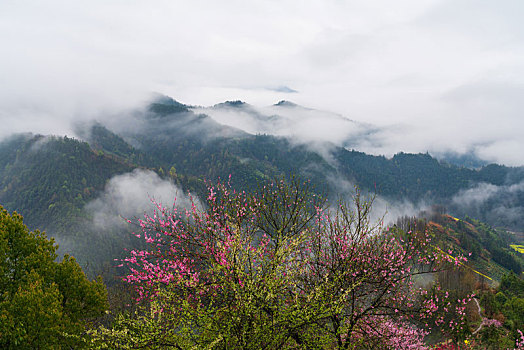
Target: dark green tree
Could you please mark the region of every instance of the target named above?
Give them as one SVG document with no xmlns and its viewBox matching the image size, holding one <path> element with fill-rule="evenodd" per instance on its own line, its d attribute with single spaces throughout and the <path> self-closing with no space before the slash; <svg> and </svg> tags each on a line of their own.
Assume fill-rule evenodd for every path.
<svg viewBox="0 0 524 350">
<path fill-rule="evenodd" d="M 52 239 L 47 238 L 45 233 L 37 230 L 30 232 L 23 222 L 22 216 L 16 213 L 10 214 L 0 205 L 0 349 L 45 349 L 82 348 L 86 344 L 85 329 L 89 321 L 98 316 L 102 315 L 107 308 L 107 291 L 101 279 L 89 281 L 73 257 L 65 256 L 61 262 L 56 261 L 57 246 Z"/>
</svg>

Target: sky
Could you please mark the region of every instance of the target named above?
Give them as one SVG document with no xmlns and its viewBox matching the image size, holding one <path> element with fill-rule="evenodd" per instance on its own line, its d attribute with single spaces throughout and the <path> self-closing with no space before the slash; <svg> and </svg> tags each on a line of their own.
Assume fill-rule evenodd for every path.
<svg viewBox="0 0 524 350">
<path fill-rule="evenodd" d="M 312 1 L 266 0 L 179 1 L 175 0 L 134 1 L 130 0 L 48 1 L 4 0 L 0 2 L 0 138 L 10 133 L 27 131 L 70 135 L 73 121 L 107 118 L 145 103 L 151 92 L 166 94 L 185 104 L 207 106 L 228 100 L 240 100 L 262 107 L 286 99 L 305 106 L 342 115 L 348 119 L 380 126 L 380 144 L 363 150 L 373 153 L 391 155 L 397 152 L 470 152 L 485 160 L 510 165 L 524 165 L 524 119 L 522 115 L 524 104 L 524 2 L 520 0 L 363 0 L 359 1 L 325 0 Z"/>
</svg>

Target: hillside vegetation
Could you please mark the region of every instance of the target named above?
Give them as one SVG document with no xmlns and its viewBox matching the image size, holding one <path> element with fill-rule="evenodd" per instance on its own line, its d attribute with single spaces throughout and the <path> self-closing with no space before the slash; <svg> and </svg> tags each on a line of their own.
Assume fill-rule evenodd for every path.
<svg viewBox="0 0 524 350">
<path fill-rule="evenodd" d="M 453 199 L 479 184 L 504 189 L 512 188 L 524 179 L 523 169 L 492 165 L 488 165 L 476 170 L 443 163 L 427 154 L 412 154 L 400 153 L 389 159 L 382 156 L 374 156 L 330 144 L 314 145 L 294 142 L 288 138 L 265 135 L 252 135 L 218 123 L 208 116 L 195 113 L 188 107 L 168 98 L 161 98 L 147 108 L 130 116 L 126 127 L 113 127 L 113 131 L 98 122 L 77 128 L 84 141 L 75 138 L 25 134 L 12 137 L 0 142 L 0 203 L 10 211 L 15 210 L 25 215 L 28 227 L 44 229 L 59 240 L 63 248 L 77 256 L 82 265 L 90 264 L 98 269 L 131 244 L 127 234 L 132 229 L 112 228 L 102 233 L 92 225 L 92 214 L 84 207 L 102 194 L 109 180 L 120 174 L 128 173 L 137 168 L 154 170 L 163 180 L 174 184 L 183 192 L 190 191 L 198 196 L 205 195 L 205 182 L 232 177 L 235 188 L 245 190 L 254 189 L 258 183 L 277 176 L 287 176 L 293 173 L 310 180 L 317 192 L 326 194 L 331 198 L 350 196 L 354 185 L 369 193 L 375 193 L 389 201 L 409 201 L 415 205 L 420 202 L 445 205 L 451 213 L 464 218 L 468 215 L 495 225 L 519 231 L 524 225 L 522 218 L 516 214 L 524 207 L 524 194 L 517 192 L 507 193 L 501 190 L 481 204 L 468 207 Z M 516 213 L 511 216 L 495 215 L 503 208 L 509 208 L 507 212 Z M 490 253 L 502 259 L 506 255 L 491 248 Z"/>
</svg>

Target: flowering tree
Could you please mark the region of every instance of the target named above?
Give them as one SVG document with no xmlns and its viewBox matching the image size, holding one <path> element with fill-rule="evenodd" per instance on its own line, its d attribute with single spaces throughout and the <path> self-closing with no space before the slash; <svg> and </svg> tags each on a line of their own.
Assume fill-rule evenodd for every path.
<svg viewBox="0 0 524 350">
<path fill-rule="evenodd" d="M 190 210 L 169 210 L 159 205 L 154 213 L 140 221 L 141 231 L 136 235 L 149 243 L 149 250 L 133 251 L 124 261 L 131 270 L 124 280 L 136 286 L 139 301 L 149 301 L 149 308 L 136 318 L 120 316 L 112 329 L 101 328 L 95 335 L 104 342 L 93 344 L 101 348 L 186 348 L 190 347 L 262 349 L 285 348 L 374 348 L 376 343 L 385 348 L 422 348 L 425 332 L 415 327 L 438 310 L 437 302 L 415 286 L 415 276 L 433 272 L 454 259 L 432 246 L 425 232 L 405 233 L 394 230 L 388 231 L 370 222 L 371 203 L 362 200 L 357 190 L 352 207 L 340 202 L 335 209 L 326 209 L 324 200 L 313 193 L 307 186 L 294 179 L 288 183 L 282 180 L 261 187 L 253 195 L 234 191 L 228 183 L 209 187 L 205 211 L 194 204 Z"/>
<path fill-rule="evenodd" d="M 362 200 L 358 191 L 354 197 L 354 207 L 350 208 L 346 203 L 339 204 L 336 210 L 319 211 L 313 233 L 308 240 L 306 252 L 309 256 L 310 268 L 306 281 L 314 286 L 322 285 L 322 278 L 328 277 L 338 282 L 329 295 L 341 297 L 339 309 L 332 313 L 325 319 L 326 329 L 336 341 L 339 348 L 376 348 L 378 343 L 382 347 L 395 349 L 400 348 L 421 348 L 421 342 L 432 326 L 429 321 L 436 318 L 443 319 L 439 314 L 439 302 L 447 301 L 448 297 L 429 293 L 424 289 L 417 286 L 416 276 L 433 273 L 466 260 L 462 257 L 454 258 L 433 245 L 427 232 L 404 232 L 394 229 L 384 229 L 378 224 L 373 225 L 370 221 L 370 213 L 372 202 Z M 462 324 L 465 314 L 459 313 L 455 327 Z M 435 321 L 434 326 L 440 325 L 443 321 Z M 399 346 L 398 339 L 403 339 L 403 345 Z M 416 328 L 415 325 L 424 327 L 425 331 Z"/>
</svg>

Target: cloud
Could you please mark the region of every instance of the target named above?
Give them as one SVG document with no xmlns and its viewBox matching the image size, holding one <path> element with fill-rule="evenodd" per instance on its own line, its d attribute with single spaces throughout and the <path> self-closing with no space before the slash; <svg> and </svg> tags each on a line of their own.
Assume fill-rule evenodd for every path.
<svg viewBox="0 0 524 350">
<path fill-rule="evenodd" d="M 174 207 L 191 209 L 191 201 L 189 197 L 184 194 L 182 190 L 170 182 L 162 179 L 155 173 L 149 170 L 135 169 L 133 172 L 115 176 L 109 180 L 103 193 L 96 199 L 87 204 L 85 208 L 92 216 L 94 226 L 99 229 L 122 228 L 126 226 L 126 219 L 132 220 L 135 218 L 141 218 L 146 213 L 150 213 L 156 208 L 154 202 L 159 203 L 168 208 Z M 195 198 L 195 204 L 200 205 L 197 198 Z"/>
<path fill-rule="evenodd" d="M 349 147 L 354 146 L 375 130 L 369 125 L 353 121 L 339 114 L 302 107 L 291 102 L 283 100 L 271 106 L 258 107 L 238 101 L 219 104 L 208 108 L 194 108 L 195 113 L 202 113 L 208 115 L 219 123 L 233 127 L 240 128 L 244 131 L 251 134 L 269 134 L 289 138 L 293 143 L 304 144 L 330 160 L 329 149 L 332 145 Z"/>
<path fill-rule="evenodd" d="M 521 116 L 522 104 L 524 26 L 519 16 L 524 7 L 519 0 L 502 1 L 400 0 L 393 5 L 387 0 L 360 0 L 354 1 L 320 0 L 301 3 L 292 0 L 243 2 L 235 0 L 217 2 L 198 0 L 188 2 L 160 0 L 126 3 L 119 0 L 91 1 L 80 4 L 54 0 L 45 1 L 22 0 L 0 2 L 0 75 L 5 83 L 0 88 L 0 138 L 12 132 L 28 131 L 71 135 L 71 121 L 107 118 L 143 104 L 150 91 L 157 91 L 189 104 L 208 106 L 227 100 L 245 100 L 256 106 L 266 106 L 293 95 L 293 102 L 319 110 L 333 111 L 352 120 L 376 125 L 384 132 L 360 147 L 372 153 L 393 154 L 399 151 L 414 152 L 457 150 L 474 152 L 485 159 L 513 165 L 524 164 L 524 157 L 513 150 L 522 146 L 517 130 L 522 130 Z M 322 124 L 303 124 L 322 132 Z"/>
<path fill-rule="evenodd" d="M 464 190 L 462 190 L 452 198 L 453 204 L 462 207 L 478 207 L 484 204 L 488 200 L 494 196 L 501 191 L 501 187 L 492 184 L 486 183 L 479 183 L 474 187 Z"/>
<path fill-rule="evenodd" d="M 524 221 L 524 207 L 519 205 L 524 197 L 524 180 L 513 184 L 503 185 L 498 186 L 486 183 L 478 183 L 466 190 L 462 190 L 453 197 L 450 205 L 451 209 L 462 215 L 467 215 L 489 222 L 494 225 L 498 225 L 515 229 L 520 229 Z"/>
<path fill-rule="evenodd" d="M 373 203 L 373 209 L 372 216 L 380 218 L 382 214 L 384 224 L 389 225 L 395 224 L 398 219 L 404 217 L 420 217 L 421 213 L 426 212 L 431 212 L 432 204 L 422 201 L 419 203 L 414 203 L 406 199 L 400 200 L 394 200 L 378 196 L 377 196 Z"/>
<path fill-rule="evenodd" d="M 298 93 L 298 91 L 291 88 L 287 86 L 279 86 L 275 87 L 271 87 L 265 88 L 271 91 L 286 93 Z"/>
<path fill-rule="evenodd" d="M 407 216 L 410 217 L 420 216 L 420 213 L 430 211 L 433 203 L 422 201 L 415 203 L 405 199 L 392 199 L 372 193 L 361 190 L 361 200 L 367 202 L 373 201 L 369 218 L 371 224 L 381 224 L 388 226 L 396 223 L 397 219 Z M 326 180 L 333 189 L 332 192 L 338 196 L 337 198 L 331 198 L 330 203 L 334 204 L 338 200 L 342 200 L 349 204 L 354 209 L 353 201 L 357 188 L 354 184 L 333 174 L 326 174 Z"/>
</svg>

